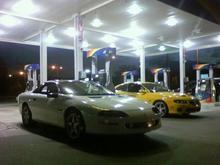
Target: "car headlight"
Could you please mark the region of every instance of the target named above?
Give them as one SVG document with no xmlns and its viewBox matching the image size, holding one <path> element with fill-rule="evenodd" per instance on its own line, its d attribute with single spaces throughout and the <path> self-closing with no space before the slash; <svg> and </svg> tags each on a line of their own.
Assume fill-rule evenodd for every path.
<svg viewBox="0 0 220 165">
<path fill-rule="evenodd" d="M 122 118 L 127 117 L 129 116 L 125 113 L 120 111 L 114 111 L 110 110 L 108 111 L 102 111 L 98 112 L 98 116 L 103 117 L 107 117 L 118 118 Z"/>
</svg>

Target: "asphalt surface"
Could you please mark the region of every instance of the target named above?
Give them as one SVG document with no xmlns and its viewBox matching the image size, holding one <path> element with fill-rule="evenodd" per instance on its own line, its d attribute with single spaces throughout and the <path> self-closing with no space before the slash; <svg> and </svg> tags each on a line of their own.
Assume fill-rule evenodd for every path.
<svg viewBox="0 0 220 165">
<path fill-rule="evenodd" d="M 62 129 L 42 124 L 36 123 L 30 130 L 24 129 L 21 123 L 21 118 L 16 104 L 0 103 L 0 165 L 73 165 L 97 165 L 101 164 L 108 165 L 124 165 L 140 165 L 177 165 L 181 164 L 186 165 L 220 165 L 220 107 L 210 106 L 204 108 L 203 111 L 186 117 L 175 116 L 167 117 L 162 120 L 162 127 L 158 130 L 148 133 L 144 137 L 120 136 L 107 136 L 89 135 L 77 142 L 70 141 L 65 135 Z"/>
</svg>

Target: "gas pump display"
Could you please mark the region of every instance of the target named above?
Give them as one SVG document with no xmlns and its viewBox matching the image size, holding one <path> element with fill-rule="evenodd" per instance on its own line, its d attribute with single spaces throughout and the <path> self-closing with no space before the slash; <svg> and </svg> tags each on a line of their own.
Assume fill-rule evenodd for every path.
<svg viewBox="0 0 220 165">
<path fill-rule="evenodd" d="M 216 100 L 216 89 L 215 89 L 213 73 L 214 65 L 208 64 L 198 64 L 194 66 L 194 70 L 196 70 L 196 79 L 197 77 L 196 84 L 195 95 L 199 100 L 207 102 L 215 102 Z M 203 74 L 201 74 L 201 71 L 208 71 L 208 75 L 207 73 Z"/>
<path fill-rule="evenodd" d="M 40 65 L 38 64 L 28 64 L 26 65 L 25 65 L 24 69 L 27 73 L 27 80 L 26 87 L 26 91 L 31 91 L 35 89 L 35 87 L 36 89 L 39 83 L 38 80 L 38 70 L 40 69 Z"/>
<path fill-rule="evenodd" d="M 114 91 L 114 85 L 112 81 L 111 63 L 111 61 L 115 58 L 116 54 L 116 48 L 112 48 L 109 47 L 105 48 L 98 48 L 90 49 L 87 53 L 87 57 L 91 57 L 92 59 L 91 75 L 92 79 L 90 80 L 93 80 L 93 78 L 97 79 L 98 77 L 98 82 L 104 86 L 108 89 Z M 98 56 L 105 56 L 105 68 L 102 70 L 98 71 L 97 64 L 98 59 L 97 61 Z"/>
</svg>

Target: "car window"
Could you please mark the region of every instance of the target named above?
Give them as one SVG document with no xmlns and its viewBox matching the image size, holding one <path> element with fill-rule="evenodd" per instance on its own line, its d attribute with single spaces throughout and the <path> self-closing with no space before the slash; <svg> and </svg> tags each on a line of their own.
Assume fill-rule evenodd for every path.
<svg viewBox="0 0 220 165">
<path fill-rule="evenodd" d="M 138 92 L 142 89 L 144 88 L 141 86 L 142 85 L 132 83 L 128 85 L 128 92 Z"/>
<path fill-rule="evenodd" d="M 168 88 L 163 86 L 159 84 L 151 83 L 144 83 L 143 86 L 152 92 L 167 92 L 170 90 Z"/>
<path fill-rule="evenodd" d="M 47 92 L 50 93 L 58 93 L 58 89 L 56 84 L 54 83 L 49 83 L 47 87 Z"/>
<path fill-rule="evenodd" d="M 93 82 L 61 82 L 59 85 L 60 91 L 62 94 L 66 94 L 83 95 L 114 95 L 114 93 L 113 93 L 107 89 L 100 85 Z"/>
<path fill-rule="evenodd" d="M 128 84 L 125 84 L 121 85 L 116 88 L 116 90 L 127 91 Z"/>
<path fill-rule="evenodd" d="M 54 83 L 47 83 L 45 84 L 40 86 L 40 87 L 33 91 L 33 93 L 39 93 L 43 94 L 52 93 L 58 93 L 58 89 L 56 84 Z"/>
</svg>

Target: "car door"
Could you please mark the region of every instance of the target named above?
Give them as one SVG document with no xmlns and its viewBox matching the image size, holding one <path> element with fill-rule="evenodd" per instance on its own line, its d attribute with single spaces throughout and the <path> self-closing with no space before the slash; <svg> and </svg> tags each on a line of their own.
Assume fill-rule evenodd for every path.
<svg viewBox="0 0 220 165">
<path fill-rule="evenodd" d="M 58 89 L 55 83 L 49 82 L 51 83 L 46 83 L 38 94 L 35 101 L 36 102 L 35 104 L 37 105 L 35 109 L 35 114 L 37 119 L 46 123 L 53 124 L 57 125 L 57 113 L 56 109 L 55 109 L 57 105 L 56 103 L 58 99 Z M 57 97 L 50 97 L 51 94 L 57 94 Z"/>
<path fill-rule="evenodd" d="M 145 100 L 145 92 L 141 92 L 141 91 L 145 91 L 145 88 L 141 86 L 143 85 L 135 83 L 132 83 L 128 84 L 128 86 L 127 95 L 138 98 L 144 100 Z"/>
</svg>

